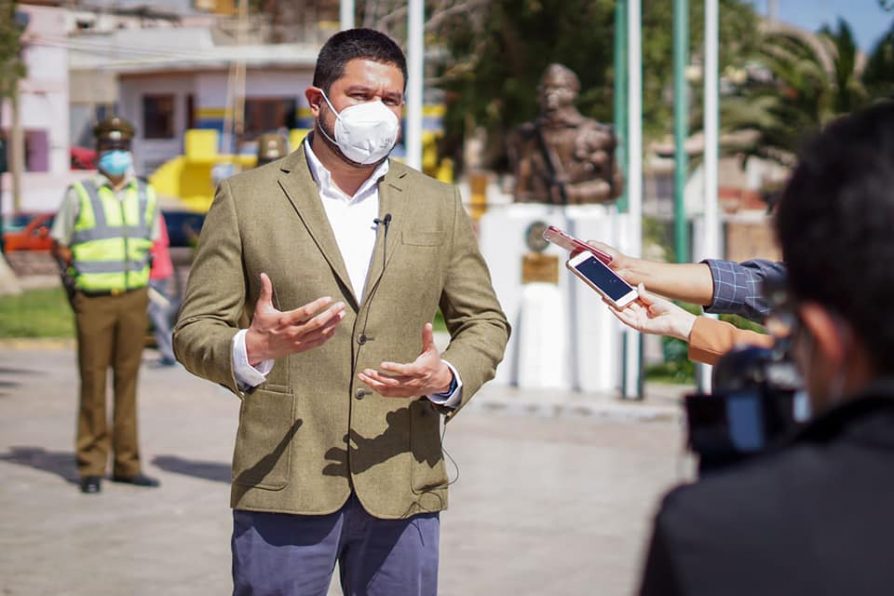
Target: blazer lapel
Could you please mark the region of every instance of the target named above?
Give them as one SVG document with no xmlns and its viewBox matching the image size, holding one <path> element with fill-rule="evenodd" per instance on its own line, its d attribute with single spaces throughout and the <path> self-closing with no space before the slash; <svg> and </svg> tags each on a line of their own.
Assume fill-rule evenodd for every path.
<svg viewBox="0 0 894 596">
<path fill-rule="evenodd" d="M 310 173 L 303 145 L 284 159 L 280 169 L 282 173 L 277 180 L 296 212 L 333 271 L 342 283 L 355 310 L 359 307 L 356 298 L 351 291 L 352 287 L 349 276 L 319 195 L 319 190 Z"/>
<path fill-rule="evenodd" d="M 390 224 L 379 231 L 363 294 L 364 302 L 372 295 L 383 274 L 388 261 L 390 261 L 400 244 L 401 230 L 404 226 L 407 214 L 406 177 L 407 172 L 402 166 L 392 161 L 388 172 L 378 184 L 379 196 L 379 218 L 384 219 L 389 213 L 391 217 Z"/>
</svg>

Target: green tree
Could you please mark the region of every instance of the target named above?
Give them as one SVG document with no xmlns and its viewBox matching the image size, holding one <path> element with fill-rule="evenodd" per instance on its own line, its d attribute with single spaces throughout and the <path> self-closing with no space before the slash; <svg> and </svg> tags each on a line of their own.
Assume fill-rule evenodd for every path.
<svg viewBox="0 0 894 596">
<path fill-rule="evenodd" d="M 447 111 L 445 123 L 449 139 L 459 143 L 468 129 L 479 126 L 488 129 L 492 158 L 497 161 L 502 151 L 502 135 L 537 114 L 537 85 L 546 66 L 553 62 L 563 63 L 577 73 L 582 85 L 579 107 L 583 113 L 604 121 L 611 120 L 611 83 L 613 2 L 586 0 L 494 0 L 485 6 L 478 21 L 470 23 L 465 15 L 457 15 L 451 24 L 443 26 L 441 38 L 449 57 L 440 76 L 441 86 L 446 92 Z"/>
<path fill-rule="evenodd" d="M 673 88 L 673 0 L 657 0 L 643 3 L 643 124 L 644 134 L 647 139 L 656 139 L 672 134 Z M 757 17 L 752 6 L 740 0 L 719 0 L 719 66 L 721 73 L 744 69 L 748 57 L 757 49 L 760 37 Z M 699 0 L 690 0 L 689 23 L 689 47 L 690 63 L 700 68 L 703 61 L 704 37 L 704 3 Z M 699 130 L 702 122 L 701 105 L 702 88 L 700 75 L 694 85 L 690 88 L 691 116 L 690 129 Z"/>
<path fill-rule="evenodd" d="M 504 135 L 520 123 L 534 118 L 538 112 L 536 86 L 545 67 L 552 62 L 562 63 L 578 73 L 582 88 L 578 106 L 583 114 L 604 122 L 612 121 L 614 26 L 615 1 L 611 0 L 491 0 L 472 17 L 465 13 L 440 31 L 439 38 L 447 51 L 448 58 L 440 78 L 440 85 L 447 93 L 446 126 L 449 138 L 458 145 L 469 128 L 481 126 L 489 132 L 491 166 L 499 167 Z M 673 0 L 651 0 L 643 3 L 643 104 L 644 130 L 647 140 L 662 137 L 671 133 L 673 100 L 672 43 Z M 721 68 L 737 66 L 756 44 L 758 37 L 756 18 L 752 6 L 740 0 L 720 0 Z M 691 55 L 698 61 L 703 41 L 703 6 L 694 0 L 690 9 Z"/>
<path fill-rule="evenodd" d="M 22 29 L 16 18 L 16 3 L 10 0 L 0 0 L 0 99 L 11 97 L 15 90 L 17 81 L 25 76 L 25 67 L 20 55 L 21 46 L 20 41 Z"/>
<path fill-rule="evenodd" d="M 874 98 L 886 97 L 890 98 L 894 97 L 894 26 L 889 30 L 877 43 L 870 54 L 863 75 L 863 82 L 870 96 Z"/>
<path fill-rule="evenodd" d="M 869 101 L 870 95 L 863 84 L 857 58 L 858 52 L 851 28 L 846 21 L 839 19 L 836 30 L 826 26 L 816 35 L 792 27 L 776 26 L 768 28 L 754 57 L 749 80 L 723 102 L 721 120 L 725 130 L 753 133 L 743 146 L 735 148 L 748 156 L 757 156 L 788 165 L 793 163 L 795 153 L 803 140 L 835 116 L 853 111 Z"/>
</svg>

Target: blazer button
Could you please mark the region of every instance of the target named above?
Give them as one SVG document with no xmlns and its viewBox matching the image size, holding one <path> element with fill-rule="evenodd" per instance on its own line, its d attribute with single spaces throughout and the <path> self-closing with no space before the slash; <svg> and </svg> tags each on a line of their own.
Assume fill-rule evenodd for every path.
<svg viewBox="0 0 894 596">
<path fill-rule="evenodd" d="M 364 345 L 367 341 L 368 339 L 366 335 L 365 334 L 361 334 L 358 338 L 357 340 L 360 345 Z"/>
<path fill-rule="evenodd" d="M 359 400 L 361 400 L 365 397 L 371 393 L 367 390 L 363 389 L 357 389 L 355 392 L 355 398 Z"/>
</svg>

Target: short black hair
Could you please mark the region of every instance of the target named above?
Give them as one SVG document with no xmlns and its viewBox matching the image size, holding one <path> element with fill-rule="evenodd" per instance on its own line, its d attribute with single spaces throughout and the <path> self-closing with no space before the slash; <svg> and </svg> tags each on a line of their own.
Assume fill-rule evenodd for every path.
<svg viewBox="0 0 894 596">
<path fill-rule="evenodd" d="M 339 32 L 328 39 L 318 55 L 312 84 L 328 94 L 331 85 L 344 74 L 345 65 L 352 59 L 365 59 L 396 66 L 401 70 L 404 80 L 404 88 L 406 88 L 408 74 L 405 55 L 399 46 L 389 37 L 381 32 L 366 28 L 356 28 Z"/>
<path fill-rule="evenodd" d="M 788 273 L 789 287 L 796 301 L 815 301 L 838 315 L 848 323 L 872 356 L 876 374 L 894 373 L 894 319 L 887 310 L 894 302 L 894 102 L 884 101 L 864 110 L 834 121 L 805 146 L 779 201 L 776 227 Z"/>
</svg>

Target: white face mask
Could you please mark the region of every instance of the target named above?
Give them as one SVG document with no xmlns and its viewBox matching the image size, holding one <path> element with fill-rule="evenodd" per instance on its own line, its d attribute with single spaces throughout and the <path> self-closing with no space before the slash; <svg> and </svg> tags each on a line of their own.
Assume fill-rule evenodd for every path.
<svg viewBox="0 0 894 596">
<path fill-rule="evenodd" d="M 396 143 L 400 128 L 398 117 L 380 101 L 370 101 L 347 107 L 339 113 L 334 108 L 324 92 L 323 96 L 330 108 L 336 116 L 335 131 L 335 140 L 328 136 L 321 123 L 319 128 L 324 136 L 337 145 L 346 158 L 354 162 L 365 165 L 375 164 L 385 158 L 391 151 Z"/>
</svg>

